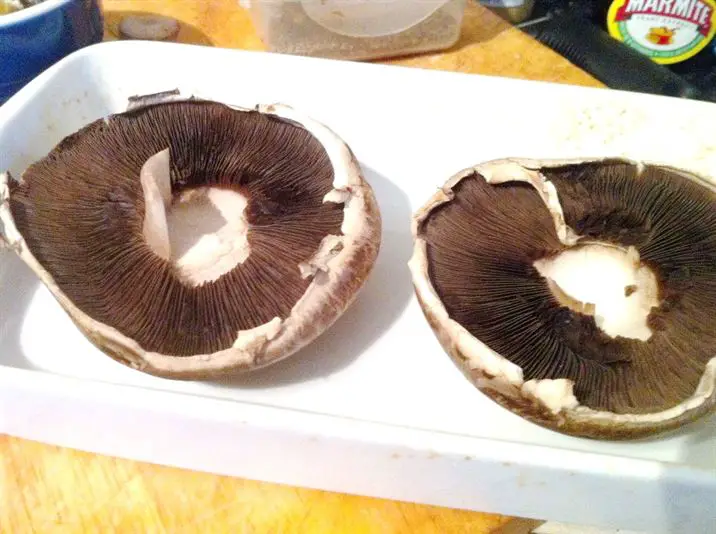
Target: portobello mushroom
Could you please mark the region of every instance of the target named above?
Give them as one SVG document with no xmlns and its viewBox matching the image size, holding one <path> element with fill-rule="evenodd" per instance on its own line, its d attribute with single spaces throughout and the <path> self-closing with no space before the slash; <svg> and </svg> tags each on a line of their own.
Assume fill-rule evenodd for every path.
<svg viewBox="0 0 716 534">
<path fill-rule="evenodd" d="M 43 282 L 89 340 L 117 361 L 155 376 L 188 379 L 205 378 L 267 366 L 292 355 L 322 334 L 352 303 L 371 271 L 380 248 L 381 218 L 375 196 L 350 148 L 330 129 L 287 105 L 261 105 L 250 109 L 169 93 L 132 98 L 128 110 L 95 121 L 62 140 L 50 153 L 27 168 L 17 181 L 6 172 L 0 179 L 0 242 L 13 249 Z"/>
<path fill-rule="evenodd" d="M 410 264 L 415 290 L 426 317 L 443 346 L 477 388 L 499 404 L 533 422 L 566 434 L 601 439 L 626 439 L 658 434 L 680 427 L 713 411 L 716 403 L 716 192 L 714 180 L 680 169 L 622 159 L 551 161 L 508 159 L 484 163 L 457 173 L 413 216 L 414 252 Z"/>
</svg>

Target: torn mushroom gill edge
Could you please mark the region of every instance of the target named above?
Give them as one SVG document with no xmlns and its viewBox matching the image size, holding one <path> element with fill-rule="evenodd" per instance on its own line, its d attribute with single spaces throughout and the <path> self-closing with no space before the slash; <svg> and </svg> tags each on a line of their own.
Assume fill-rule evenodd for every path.
<svg viewBox="0 0 716 534">
<path fill-rule="evenodd" d="M 100 323 L 80 310 L 61 291 L 51 276 L 39 263 L 28 248 L 14 223 L 9 203 L 11 180 L 9 173 L 0 174 L 0 231 L 6 242 L 4 246 L 12 248 L 33 270 L 70 315 L 88 335 L 116 354 L 120 354 L 129 366 L 149 372 L 156 371 L 168 372 L 178 377 L 201 373 L 255 368 L 270 364 L 289 356 L 313 340 L 300 334 L 322 320 L 316 314 L 333 301 L 333 296 L 354 275 L 346 270 L 358 251 L 373 257 L 377 256 L 380 240 L 380 216 L 369 186 L 363 183 L 362 171 L 350 148 L 328 127 L 306 116 L 285 104 L 259 104 L 254 109 L 226 104 L 214 99 L 236 111 L 265 113 L 295 124 L 307 130 L 323 145 L 334 171 L 333 189 L 324 196 L 324 202 L 342 203 L 344 207 L 340 236 L 329 235 L 324 238 L 313 257 L 297 267 L 305 278 L 313 276 L 311 284 L 285 320 L 276 317 L 267 323 L 238 333 L 233 346 L 217 353 L 188 356 L 174 356 L 145 351 L 140 345 L 114 328 Z M 182 97 L 177 90 L 129 98 L 128 112 L 159 103 L 186 101 L 213 101 L 196 95 Z M 356 290 L 340 306 L 345 310 L 358 295 Z M 328 327 L 341 314 L 335 314 L 330 320 L 323 320 L 322 327 Z"/>
<path fill-rule="evenodd" d="M 544 161 L 531 159 L 504 159 L 485 163 L 463 170 L 452 177 L 415 215 L 412 222 L 414 249 L 409 265 L 413 278 L 416 293 L 437 324 L 436 332 L 442 341 L 451 347 L 453 354 L 459 355 L 467 366 L 481 375 L 478 385 L 481 389 L 492 389 L 511 398 L 529 398 L 548 410 L 556 418 L 567 411 L 573 420 L 600 420 L 618 423 L 643 422 L 656 422 L 673 418 L 699 407 L 716 395 L 716 354 L 709 362 L 693 395 L 678 405 L 663 411 L 649 414 L 618 414 L 593 409 L 580 405 L 573 391 L 574 382 L 568 379 L 536 379 L 524 381 L 522 369 L 488 347 L 449 316 L 430 279 L 426 242 L 420 235 L 421 224 L 437 206 L 451 201 L 455 196 L 453 189 L 462 179 L 476 174 L 492 185 L 513 181 L 526 183 L 536 189 L 551 214 L 560 241 L 568 246 L 574 245 L 580 237 L 566 224 L 555 186 L 539 172 L 540 168 L 600 162 L 605 158 L 586 158 Z M 646 163 L 622 158 L 608 158 L 636 166 L 639 173 Z M 689 177 L 714 188 L 705 177 L 693 175 Z M 681 169 L 668 169 L 684 174 Z"/>
</svg>

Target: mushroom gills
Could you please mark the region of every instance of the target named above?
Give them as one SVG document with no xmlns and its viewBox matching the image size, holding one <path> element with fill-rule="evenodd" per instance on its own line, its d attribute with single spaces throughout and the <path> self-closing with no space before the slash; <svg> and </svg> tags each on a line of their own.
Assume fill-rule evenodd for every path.
<svg viewBox="0 0 716 534">
<path fill-rule="evenodd" d="M 490 351 L 518 369 L 507 382 L 523 390 L 512 395 L 529 397 L 552 413 L 550 426 L 559 427 L 558 413 L 575 409 L 630 418 L 668 412 L 680 406 L 705 390 L 707 395 L 696 404 L 713 407 L 713 384 L 704 386 L 702 379 L 709 378 L 708 365 L 716 356 L 716 198 L 714 187 L 681 170 L 620 160 L 601 160 L 586 162 L 548 162 L 507 160 L 488 163 L 458 174 L 415 217 L 416 252 L 411 267 L 421 303 L 444 345 L 454 354 L 457 346 L 473 346 L 458 338 L 460 330 Z M 460 353 L 468 368 L 486 369 L 486 352 L 477 348 L 471 353 Z M 623 433 L 657 431 L 658 422 L 639 430 L 629 429 Z M 425 265 L 420 268 L 421 242 L 425 242 Z"/>
</svg>

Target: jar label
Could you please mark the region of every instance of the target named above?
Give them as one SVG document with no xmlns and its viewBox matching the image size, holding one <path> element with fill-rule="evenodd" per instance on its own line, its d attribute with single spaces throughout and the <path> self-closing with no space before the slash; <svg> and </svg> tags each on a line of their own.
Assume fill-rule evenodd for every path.
<svg viewBox="0 0 716 534">
<path fill-rule="evenodd" d="M 700 52 L 713 40 L 716 33 L 716 0 L 616 0 L 611 3 L 607 18 L 607 25 L 610 35 L 651 58 L 657 63 L 666 64 L 678 63 L 691 58 Z"/>
</svg>

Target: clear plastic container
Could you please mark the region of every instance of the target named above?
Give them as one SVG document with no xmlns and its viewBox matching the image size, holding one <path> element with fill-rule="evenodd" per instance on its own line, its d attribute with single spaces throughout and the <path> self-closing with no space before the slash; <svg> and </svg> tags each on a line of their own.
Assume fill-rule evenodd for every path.
<svg viewBox="0 0 716 534">
<path fill-rule="evenodd" d="M 338 59 L 364 60 L 443 50 L 455 44 L 459 37 L 467 0 L 240 0 L 240 5 L 249 10 L 257 31 L 268 50 L 273 52 Z"/>
</svg>

